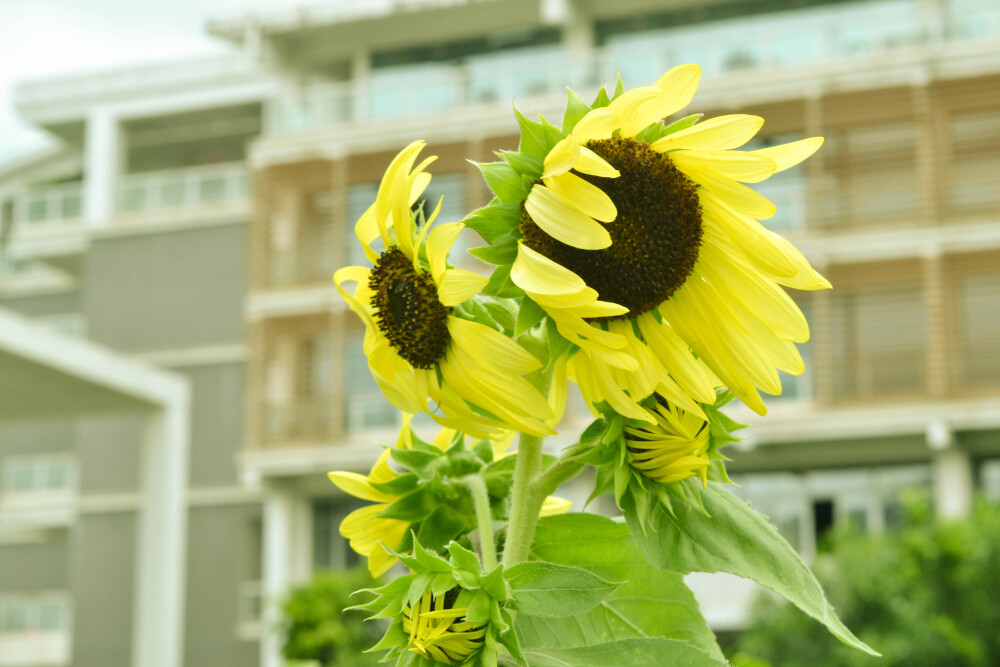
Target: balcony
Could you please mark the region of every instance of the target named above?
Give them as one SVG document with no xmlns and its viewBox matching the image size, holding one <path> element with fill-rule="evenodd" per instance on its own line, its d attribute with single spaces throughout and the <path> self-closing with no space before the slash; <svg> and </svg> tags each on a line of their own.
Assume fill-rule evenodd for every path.
<svg viewBox="0 0 1000 667">
<path fill-rule="evenodd" d="M 69 453 L 11 456 L 3 460 L 2 492 L 0 492 L 0 531 L 64 528 L 72 524 L 75 517 L 76 508 L 78 469 L 75 457 Z"/>
<path fill-rule="evenodd" d="M 588 93 L 604 82 L 613 82 L 619 71 L 626 85 L 648 84 L 673 65 L 685 62 L 701 63 L 706 78 L 736 76 L 785 69 L 807 70 L 814 79 L 819 66 L 843 64 L 848 72 L 875 67 L 889 54 L 911 52 L 925 62 L 931 49 L 961 43 L 980 43 L 994 49 L 1000 30 L 1000 9 L 960 3 L 952 4 L 942 16 L 905 1 L 894 1 L 823 7 L 712 22 L 707 24 L 611 36 L 604 47 L 582 54 L 568 54 L 559 49 L 535 49 L 473 57 L 463 63 L 423 65 L 377 71 L 369 78 L 348 83 L 316 85 L 290 91 L 272 102 L 267 113 L 267 132 L 278 133 L 375 120 L 426 115 L 454 109 L 466 109 L 541 97 L 562 96 L 566 85 Z"/>
<path fill-rule="evenodd" d="M 198 217 L 208 217 L 217 218 L 221 215 L 248 216 L 249 196 L 249 176 L 244 163 L 224 163 L 177 169 L 124 175 L 119 181 L 117 189 L 115 223 L 125 223 L 155 218 Z"/>
</svg>

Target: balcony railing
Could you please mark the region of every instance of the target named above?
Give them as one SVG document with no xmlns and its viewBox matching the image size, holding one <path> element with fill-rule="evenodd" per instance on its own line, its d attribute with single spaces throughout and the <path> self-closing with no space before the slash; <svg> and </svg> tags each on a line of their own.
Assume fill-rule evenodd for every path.
<svg viewBox="0 0 1000 667">
<path fill-rule="evenodd" d="M 272 404 L 265 404 L 262 411 L 263 425 L 262 440 L 267 443 L 290 443 L 298 441 L 307 441 L 327 440 L 333 436 L 333 428 L 330 399 L 299 399 L 293 402 Z"/>
<path fill-rule="evenodd" d="M 83 212 L 83 197 L 82 182 L 68 183 L 33 187 L 25 196 L 20 203 L 18 214 L 19 220 L 26 225 L 34 227 L 40 226 L 73 224 L 81 220 Z"/>
<path fill-rule="evenodd" d="M 808 9 L 714 22 L 708 24 L 612 37 L 604 48 L 570 55 L 556 48 L 473 58 L 463 64 L 420 66 L 381 71 L 368 78 L 344 84 L 317 85 L 291 91 L 270 103 L 267 125 L 272 133 L 370 120 L 405 117 L 540 96 L 561 95 L 567 85 L 586 92 L 603 82 L 614 81 L 619 71 L 627 85 L 648 84 L 674 64 L 697 61 L 707 76 L 772 68 L 797 67 L 858 58 L 872 61 L 882 54 L 948 42 L 982 41 L 993 44 L 1000 33 L 1000 8 L 957 2 L 940 15 L 905 0 L 892 0 L 887 2 Z"/>
<path fill-rule="evenodd" d="M 245 202 L 249 195 L 249 176 L 244 163 L 224 163 L 172 170 L 167 170 L 127 175 L 120 178 L 116 208 L 118 214 L 126 216 L 138 214 L 212 207 Z"/>
</svg>

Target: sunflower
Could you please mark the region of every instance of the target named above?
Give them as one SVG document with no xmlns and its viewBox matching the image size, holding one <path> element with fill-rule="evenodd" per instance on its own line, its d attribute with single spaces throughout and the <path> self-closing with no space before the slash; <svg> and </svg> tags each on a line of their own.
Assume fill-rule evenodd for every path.
<svg viewBox="0 0 1000 667">
<path fill-rule="evenodd" d="M 425 168 L 436 158 L 430 157 L 414 168 L 415 159 L 425 144 L 418 140 L 399 153 L 389 166 L 381 182 L 375 202 L 356 223 L 355 232 L 372 267 L 345 267 L 336 272 L 333 279 L 342 297 L 366 325 L 364 349 L 371 372 L 388 400 L 404 412 L 429 412 L 439 424 L 482 436 L 506 428 L 544 437 L 555 432 L 545 423 L 552 419 L 545 397 L 521 376 L 542 366 L 534 357 L 494 328 L 458 317 L 452 308 L 476 295 L 487 282 L 486 278 L 470 271 L 447 267 L 447 254 L 463 227 L 462 223 L 447 223 L 431 227 L 441 207 L 440 202 L 418 231 L 411 208 L 432 178 Z M 352 295 L 342 285 L 352 280 L 357 285 Z M 380 238 L 384 250 L 378 254 L 371 245 Z"/>
<path fill-rule="evenodd" d="M 452 607 L 448 605 L 445 594 L 435 596 L 429 591 L 425 591 L 418 602 L 412 606 L 408 605 L 403 609 L 402 629 L 408 636 L 408 650 L 437 663 L 449 665 L 463 662 L 483 647 L 486 633 L 486 625 L 468 622 L 465 617 L 468 612 L 468 607 Z"/>
<path fill-rule="evenodd" d="M 701 70 L 694 64 L 672 68 L 652 86 L 623 91 L 590 107 L 578 102 L 576 122 L 568 117 L 560 137 L 541 156 L 541 173 L 525 197 L 516 226 L 517 249 L 509 277 L 554 320 L 561 335 L 581 349 L 570 360 L 569 370 L 590 406 L 605 400 L 622 414 L 651 423 L 649 412 L 637 404 L 656 390 L 686 410 L 704 416 L 697 403 L 712 403 L 717 385 L 726 385 L 747 405 L 762 415 L 767 410 L 757 391 L 781 394 L 778 370 L 799 375 L 804 367 L 794 343 L 809 340 L 806 319 L 781 285 L 812 291 L 831 287 L 791 244 L 757 222 L 775 214 L 775 205 L 743 183 L 759 182 L 808 158 L 823 142 L 817 137 L 752 151 L 738 151 L 761 127 L 764 119 L 737 113 L 697 123 L 694 115 L 666 127 L 660 121 L 688 105 L 697 87 Z M 528 161 L 507 159 L 515 167 Z M 546 122 L 544 131 L 558 130 Z"/>
</svg>

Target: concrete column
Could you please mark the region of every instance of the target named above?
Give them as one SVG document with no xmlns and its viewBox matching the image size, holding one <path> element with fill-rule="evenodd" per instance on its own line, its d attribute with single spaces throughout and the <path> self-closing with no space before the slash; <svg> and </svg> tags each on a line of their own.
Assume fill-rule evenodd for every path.
<svg viewBox="0 0 1000 667">
<path fill-rule="evenodd" d="M 261 641 L 260 667 L 280 667 L 284 663 L 280 652 L 285 638 L 276 629 L 281 621 L 281 603 L 290 586 L 305 579 L 310 571 L 311 537 L 309 506 L 295 492 L 281 485 L 272 483 L 265 493 L 263 513 L 263 563 L 264 627 L 268 629 Z"/>
<path fill-rule="evenodd" d="M 181 667 L 184 641 L 184 610 L 186 579 L 186 547 L 187 527 L 186 498 L 190 429 L 190 398 L 186 387 L 182 397 L 147 417 L 142 449 L 142 503 L 139 515 L 132 654 L 132 667 Z"/>
<path fill-rule="evenodd" d="M 89 112 L 86 119 L 84 155 L 84 221 L 90 227 L 107 226 L 114 212 L 116 183 L 122 164 L 123 150 L 119 120 L 115 112 L 107 108 L 97 107 Z"/>
<path fill-rule="evenodd" d="M 943 422 L 937 421 L 928 425 L 927 434 L 928 445 L 934 452 L 932 463 L 933 485 L 933 499 L 935 511 L 938 516 L 947 519 L 958 519 L 968 516 L 971 510 L 973 497 L 973 475 L 971 459 L 967 451 L 954 441 L 954 436 L 948 425 Z"/>
</svg>

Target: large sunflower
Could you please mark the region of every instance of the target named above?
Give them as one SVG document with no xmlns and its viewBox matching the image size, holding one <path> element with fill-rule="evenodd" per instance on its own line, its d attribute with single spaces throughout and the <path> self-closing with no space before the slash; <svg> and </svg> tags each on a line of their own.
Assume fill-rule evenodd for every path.
<svg viewBox="0 0 1000 667">
<path fill-rule="evenodd" d="M 366 325 L 364 348 L 371 372 L 389 401 L 403 412 L 427 412 L 442 425 L 480 436 L 505 428 L 541 436 L 555 433 L 546 422 L 552 419 L 545 397 L 521 376 L 542 366 L 534 357 L 494 328 L 456 316 L 451 309 L 479 292 L 488 279 L 469 271 L 447 267 L 447 256 L 463 225 L 449 222 L 431 228 L 441 204 L 430 214 L 418 232 L 411 207 L 431 181 L 425 169 L 436 157 L 430 157 L 414 168 L 415 159 L 425 144 L 418 140 L 399 153 L 389 166 L 381 182 L 376 201 L 357 222 L 355 230 L 372 267 L 345 267 L 335 272 L 334 281 L 340 294 Z M 358 284 L 352 295 L 342 285 L 350 280 Z M 371 245 L 380 238 L 384 250 L 378 254 Z"/>
<path fill-rule="evenodd" d="M 512 236 L 518 240 L 509 277 L 556 322 L 560 334 L 581 348 L 568 365 L 589 404 L 606 401 L 622 414 L 649 422 L 649 414 L 637 403 L 656 391 L 687 411 L 702 414 L 697 403 L 712 403 L 715 384 L 724 384 L 761 415 L 767 410 L 757 391 L 780 395 L 779 370 L 798 375 L 804 368 L 794 343 L 808 341 L 809 329 L 799 309 L 780 285 L 809 290 L 831 287 L 792 245 L 757 222 L 775 214 L 775 205 L 743 183 L 759 182 L 808 158 L 823 142 L 819 137 L 752 151 L 737 151 L 761 128 L 763 118 L 730 114 L 698 123 L 694 115 L 666 127 L 660 121 L 688 105 L 697 87 L 701 70 L 694 64 L 671 69 L 652 86 L 619 92 L 612 100 L 599 98 L 592 109 L 572 94 L 562 131 L 543 121 L 529 156 L 523 139 L 520 158 L 504 157 L 515 171 L 535 161 L 534 183 L 526 193 Z M 523 133 L 535 130 L 520 116 Z"/>
</svg>

